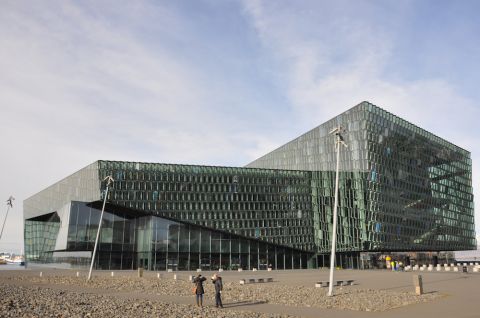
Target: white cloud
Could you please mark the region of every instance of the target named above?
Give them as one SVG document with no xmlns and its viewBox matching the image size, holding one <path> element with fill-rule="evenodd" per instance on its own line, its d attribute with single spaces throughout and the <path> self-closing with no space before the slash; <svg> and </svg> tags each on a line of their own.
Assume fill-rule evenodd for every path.
<svg viewBox="0 0 480 318">
<path fill-rule="evenodd" d="M 479 115 L 472 101 L 461 96 L 447 78 L 427 77 L 406 81 L 386 75 L 396 41 L 384 26 L 402 29 L 402 10 L 390 21 L 379 23 L 378 6 L 366 2 L 360 9 L 348 2 L 333 6 L 326 2 L 305 2 L 303 7 L 256 1 L 245 2 L 244 18 L 252 23 L 262 47 L 262 52 L 236 52 L 239 43 L 257 46 L 257 39 L 242 33 L 251 30 L 249 25 L 229 25 L 235 33 L 220 34 L 225 31 L 214 27 L 202 16 L 180 10 L 170 3 L 140 2 L 127 3 L 88 1 L 80 2 L 66 1 L 26 4 L 7 0 L 0 4 L 0 136 L 4 152 L 0 159 L 0 200 L 12 194 L 18 198 L 6 229 L 7 242 L 22 241 L 21 202 L 28 196 L 98 159 L 126 160 L 219 165 L 243 165 L 356 104 L 363 100 L 368 100 L 473 152 L 474 159 L 479 158 L 475 119 Z M 478 184 L 478 169 L 474 164 L 474 181 Z M 226 58 L 223 49 L 235 54 Z M 211 34 L 204 30 L 216 30 L 219 34 Z M 2 239 L 0 251 L 7 243 Z"/>
<path fill-rule="evenodd" d="M 232 101 L 249 100 L 241 91 L 222 91 L 208 81 L 209 70 L 177 54 L 176 46 L 182 47 L 193 41 L 194 34 L 188 27 L 189 17 L 165 6 L 145 3 L 126 4 L 89 2 L 32 3 L 27 5 L 14 1 L 1 3 L 0 18 L 0 87 L 0 133 L 2 145 L 7 151 L 0 158 L 2 181 L 0 185 L 0 199 L 11 194 L 17 197 L 16 206 L 10 215 L 0 249 L 22 240 L 22 201 L 34 193 L 98 159 L 208 164 L 242 164 L 247 162 L 246 156 L 238 151 L 239 147 L 253 147 L 256 137 L 254 133 L 244 134 L 235 130 L 246 119 L 235 115 L 242 111 L 238 108 L 227 118 L 221 104 L 230 105 Z M 18 242 L 14 248 L 19 251 L 20 247 Z"/>
</svg>

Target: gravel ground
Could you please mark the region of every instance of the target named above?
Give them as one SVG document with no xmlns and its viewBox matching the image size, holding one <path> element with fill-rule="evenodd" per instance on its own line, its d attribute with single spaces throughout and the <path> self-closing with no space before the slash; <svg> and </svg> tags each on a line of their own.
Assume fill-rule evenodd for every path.
<svg viewBox="0 0 480 318">
<path fill-rule="evenodd" d="M 220 310 L 213 307 L 206 307 L 202 309 L 191 305 L 154 302 L 147 300 L 127 300 L 112 296 L 90 294 L 85 293 L 62 291 L 35 286 L 28 287 L 11 285 L 3 285 L 0 301 L 0 317 L 36 317 L 40 318 L 49 317 L 103 317 L 114 318 L 139 317 L 190 318 L 194 317 L 241 318 L 290 318 L 294 316 L 263 314 L 245 311 Z"/>
<path fill-rule="evenodd" d="M 236 282 L 224 282 L 224 289 L 222 296 L 224 303 L 244 301 L 257 302 L 295 306 L 343 309 L 361 311 L 383 311 L 412 304 L 431 301 L 442 296 L 439 292 L 434 292 L 418 296 L 411 292 L 400 292 L 383 290 L 361 289 L 347 287 L 335 289 L 335 297 L 328 297 L 326 288 L 319 288 L 300 286 L 288 286 L 277 283 L 252 284 L 240 285 Z M 42 284 L 59 284 L 89 288 L 122 291 L 128 291 L 160 295 L 183 296 L 191 296 L 192 283 L 184 280 L 174 280 L 170 278 L 159 279 L 155 278 L 119 277 L 94 277 L 88 284 L 84 277 L 53 276 L 33 277 L 18 276 L 8 278 L 14 280 L 22 280 Z M 205 282 L 206 297 L 210 296 L 213 298 L 214 291 L 213 284 Z"/>
</svg>

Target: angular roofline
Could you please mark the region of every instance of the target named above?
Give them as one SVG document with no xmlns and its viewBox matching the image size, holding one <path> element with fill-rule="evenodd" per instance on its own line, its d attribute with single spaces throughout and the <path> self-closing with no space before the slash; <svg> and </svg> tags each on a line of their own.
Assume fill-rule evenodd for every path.
<svg viewBox="0 0 480 318">
<path fill-rule="evenodd" d="M 417 125 L 386 110 L 374 104 L 367 101 L 365 101 L 360 104 L 366 103 L 382 111 L 396 118 L 413 126 L 413 127 L 425 132 L 426 133 L 435 137 L 453 146 L 462 150 L 471 155 L 471 152 L 466 149 L 455 144 L 421 127 Z"/>
<path fill-rule="evenodd" d="M 158 165 L 175 166 L 186 167 L 190 168 L 194 167 L 201 168 L 212 168 L 231 169 L 254 170 L 265 172 L 269 172 L 278 173 L 279 171 L 292 172 L 310 173 L 311 171 L 307 170 L 283 169 L 263 168 L 236 166 L 229 166 L 207 165 L 185 164 L 154 162 L 129 161 L 115 160 L 98 160 L 95 162 L 107 162 L 122 163 L 126 163 L 137 164 L 135 163 L 144 164 Z"/>
<path fill-rule="evenodd" d="M 396 115 L 368 101 L 364 100 L 358 104 L 325 121 L 317 126 L 300 135 L 277 147 L 258 158 L 248 163 L 245 167 L 266 156 L 278 150 L 283 147 L 287 144 L 304 136 L 310 133 L 326 123 L 356 108 L 364 105 L 367 106 L 372 106 L 377 109 L 385 113 L 390 115 L 399 120 L 403 122 L 413 126 L 413 127 L 422 131 L 440 140 L 445 142 L 458 149 L 467 153 L 471 160 L 471 152 L 462 147 L 459 146 L 421 127 L 412 123 L 411 122 Z"/>
<path fill-rule="evenodd" d="M 40 192 L 47 189 L 67 179 L 71 177 L 82 170 L 99 162 L 99 160 L 97 160 L 93 162 L 71 173 L 65 177 L 47 186 L 42 190 Z M 25 201 L 38 194 L 39 192 L 37 192 L 33 194 L 24 199 L 24 201 Z"/>
<path fill-rule="evenodd" d="M 351 110 L 360 106 L 365 103 L 370 103 L 367 101 L 362 101 L 362 102 L 358 104 L 327 120 L 311 129 L 304 133 L 292 139 L 272 150 L 268 152 L 260 157 L 255 159 L 247 164 L 246 166 L 247 166 L 264 157 L 271 153 L 276 151 L 278 150 L 287 144 L 306 135 L 328 122 L 342 115 Z"/>
<path fill-rule="evenodd" d="M 107 160 L 99 159 L 71 173 L 67 176 L 47 186 L 40 191 L 30 195 L 22 201 L 26 201 L 37 195 L 37 194 L 54 186 L 70 178 L 74 175 L 86 168 L 97 164 L 97 168 L 99 168 L 101 162 L 126 163 L 136 164 L 137 163 L 141 164 L 162 165 L 170 166 L 207 168 L 236 169 L 264 172 L 279 173 L 279 171 L 286 172 L 290 172 L 309 173 L 312 171 L 304 170 L 280 169 L 254 168 L 250 167 L 234 166 L 227 166 L 205 165 L 183 164 L 172 163 L 152 162 L 133 161 L 111 160 Z"/>
</svg>

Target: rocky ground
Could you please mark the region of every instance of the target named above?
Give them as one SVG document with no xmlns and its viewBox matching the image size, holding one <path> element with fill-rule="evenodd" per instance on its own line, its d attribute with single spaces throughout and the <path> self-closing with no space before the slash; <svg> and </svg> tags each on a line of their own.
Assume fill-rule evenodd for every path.
<svg viewBox="0 0 480 318">
<path fill-rule="evenodd" d="M 251 302 L 263 302 L 267 303 L 294 306 L 343 309 L 361 311 L 383 311 L 416 303 L 430 301 L 443 296 L 439 293 L 435 292 L 417 296 L 412 292 L 403 292 L 384 290 L 360 289 L 349 287 L 335 288 L 335 297 L 326 297 L 326 288 L 319 288 L 300 286 L 287 286 L 277 282 L 271 283 L 239 285 L 238 281 L 232 282 L 227 280 L 224 284 L 223 299 L 224 303 L 244 301 Z M 157 295 L 184 296 L 191 296 L 191 289 L 193 284 L 185 280 L 173 280 L 170 276 L 164 278 L 148 277 L 141 278 L 129 276 L 125 277 L 94 277 L 91 282 L 86 282 L 85 277 L 51 276 L 45 277 L 30 277 L 18 276 L 7 278 L 13 280 L 27 281 L 34 284 L 77 286 L 82 289 L 111 290 L 122 292 L 132 292 Z M 214 292 L 213 285 L 206 280 L 205 284 L 206 296 L 213 296 Z M 151 310 L 156 310 L 152 305 L 144 304 Z M 125 308 L 126 312 L 131 309 Z M 6 303 L 2 299 L 2 304 Z"/>
<path fill-rule="evenodd" d="M 36 317 L 40 318 L 49 317 L 97 317 L 116 318 L 137 317 L 190 318 L 194 317 L 243 318 L 288 318 L 293 316 L 263 314 L 245 311 L 235 311 L 223 310 L 212 307 L 199 308 L 191 305 L 166 303 L 155 301 L 145 300 L 125 299 L 112 296 L 93 294 L 81 292 L 63 291 L 35 286 L 30 287 L 10 285 L 2 285 L 2 296 L 0 300 L 0 317 Z"/>
</svg>

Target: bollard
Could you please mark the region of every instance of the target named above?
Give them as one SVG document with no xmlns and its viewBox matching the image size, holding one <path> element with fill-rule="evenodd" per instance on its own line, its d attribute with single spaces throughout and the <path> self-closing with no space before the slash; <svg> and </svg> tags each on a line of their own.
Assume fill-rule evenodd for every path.
<svg viewBox="0 0 480 318">
<path fill-rule="evenodd" d="M 144 269 L 139 267 L 138 270 L 138 277 L 143 277 L 143 273 Z"/>
<path fill-rule="evenodd" d="M 39 275 L 41 278 L 43 276 L 43 272 L 40 272 Z"/>
<path fill-rule="evenodd" d="M 157 278 L 160 279 L 161 278 L 161 274 L 159 273 L 157 273 Z"/>
<path fill-rule="evenodd" d="M 81 274 L 77 271 L 76 273 L 76 277 L 79 277 L 80 275 Z"/>
<path fill-rule="evenodd" d="M 414 282 L 415 291 L 416 295 L 422 295 L 423 293 L 423 287 L 422 276 L 420 275 L 413 275 L 413 284 Z"/>
<path fill-rule="evenodd" d="M 189 277 L 189 279 L 188 277 L 189 281 L 193 282 L 194 278 L 194 276 L 192 275 L 187 276 Z"/>
<path fill-rule="evenodd" d="M 174 274 L 173 277 L 174 280 L 177 280 L 177 274 Z"/>
<path fill-rule="evenodd" d="M 114 277 L 114 272 L 112 270 L 111 275 L 111 277 Z"/>
</svg>

